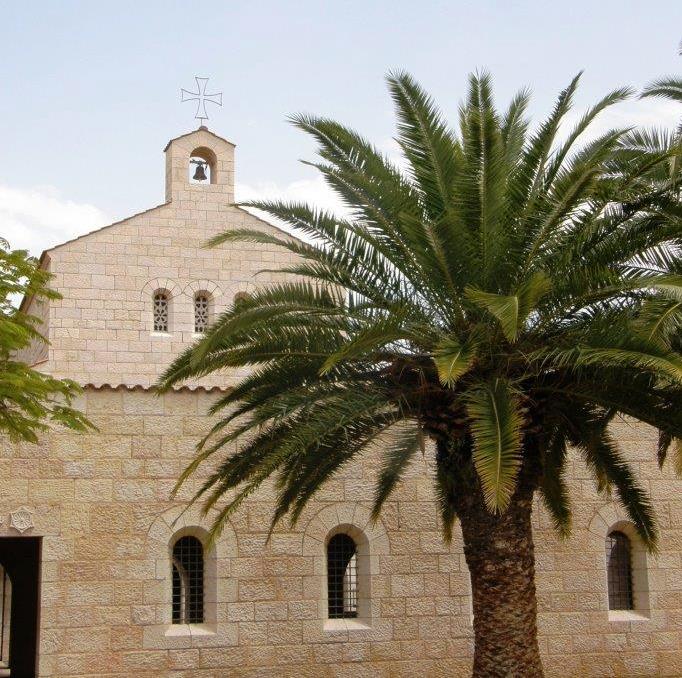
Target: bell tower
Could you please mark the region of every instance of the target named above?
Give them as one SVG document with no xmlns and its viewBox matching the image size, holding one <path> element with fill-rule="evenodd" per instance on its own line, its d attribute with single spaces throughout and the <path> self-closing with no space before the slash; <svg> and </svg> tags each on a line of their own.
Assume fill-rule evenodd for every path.
<svg viewBox="0 0 682 678">
<path fill-rule="evenodd" d="M 215 201 L 231 204 L 234 200 L 234 153 L 235 145 L 210 131 L 203 124 L 199 129 L 171 140 L 164 149 L 166 156 L 166 202 L 178 203 L 187 200 L 192 202 Z"/>
</svg>

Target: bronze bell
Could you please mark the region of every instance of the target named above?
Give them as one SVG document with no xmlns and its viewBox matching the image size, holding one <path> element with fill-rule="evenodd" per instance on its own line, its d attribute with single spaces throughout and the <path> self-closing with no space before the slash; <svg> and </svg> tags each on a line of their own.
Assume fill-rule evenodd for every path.
<svg viewBox="0 0 682 678">
<path fill-rule="evenodd" d="M 207 181 L 207 176 L 205 172 L 205 167 L 207 163 L 203 161 L 191 160 L 191 163 L 196 164 L 196 169 L 193 176 L 193 180 L 198 181 Z"/>
</svg>

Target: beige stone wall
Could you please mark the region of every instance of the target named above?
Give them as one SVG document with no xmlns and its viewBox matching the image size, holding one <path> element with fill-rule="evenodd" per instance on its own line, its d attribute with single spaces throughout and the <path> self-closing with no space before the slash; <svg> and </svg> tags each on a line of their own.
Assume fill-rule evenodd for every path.
<svg viewBox="0 0 682 678">
<path fill-rule="evenodd" d="M 71 378 L 81 383 L 106 384 L 151 385 L 175 356 L 195 339 L 193 300 L 196 291 L 211 292 L 213 315 L 219 313 L 232 303 L 236 293 L 253 291 L 257 286 L 283 280 L 285 276 L 274 273 L 255 274 L 262 269 L 276 268 L 293 259 L 283 248 L 245 243 L 240 243 L 211 250 L 202 247 L 209 238 L 231 228 L 254 228 L 285 237 L 282 232 L 241 209 L 232 207 L 234 179 L 234 146 L 207 131 L 197 131 L 172 141 L 166 149 L 167 171 L 167 203 L 54 248 L 48 252 L 53 287 L 64 297 L 50 303 L 48 334 L 50 341 L 48 360 L 43 369 L 57 376 Z M 188 165 L 191 152 L 198 147 L 209 148 L 216 154 L 216 184 L 193 184 L 188 181 Z M 156 289 L 166 289 L 171 298 L 171 324 L 168 333 L 154 332 L 152 322 L 152 297 Z M 207 378 L 201 383 L 225 385 L 226 379 Z"/>
<path fill-rule="evenodd" d="M 453 545 L 442 544 L 432 496 L 428 451 L 414 466 L 386 507 L 378 526 L 368 524 L 368 500 L 378 460 L 373 453 L 348 468 L 322 491 L 293 530 L 284 525 L 265 543 L 272 504 L 268 487 L 246 503 L 229 523 L 207 565 L 215 622 L 190 634 L 170 627 L 169 542 L 180 529 L 202 536 L 202 520 L 194 509 L 173 525 L 188 491 L 172 503 L 168 494 L 208 422 L 203 414 L 215 395 L 200 390 L 175 392 L 159 397 L 142 390 L 87 388 L 81 404 L 101 432 L 83 436 L 55 430 L 38 445 L 0 445 L 0 536 L 18 534 L 9 527 L 8 514 L 23 505 L 33 512 L 35 527 L 24 534 L 43 536 L 40 676 L 216 676 L 370 676 L 375 677 L 466 676 L 470 665 L 472 636 L 468 579 L 458 529 Z M 567 542 L 558 541 L 541 509 L 535 512 L 540 641 L 548 676 L 682 676 L 682 568 L 682 483 L 654 464 L 656 438 L 650 430 L 621 425 L 617 436 L 655 500 L 662 533 L 660 554 L 646 557 L 646 584 L 650 609 L 625 621 L 611 619 L 607 607 L 604 539 L 608 528 L 624 520 L 619 509 L 594 493 L 588 474 L 577 459 L 570 465 L 575 535 Z M 364 627 L 325 628 L 324 538 L 337 525 L 353 526 L 368 538 L 367 561 L 370 618 Z"/>
</svg>

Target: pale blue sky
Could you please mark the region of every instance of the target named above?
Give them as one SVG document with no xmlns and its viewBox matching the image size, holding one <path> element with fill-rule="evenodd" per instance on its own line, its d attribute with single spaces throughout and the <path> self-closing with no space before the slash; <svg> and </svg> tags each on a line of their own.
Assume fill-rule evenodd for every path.
<svg viewBox="0 0 682 678">
<path fill-rule="evenodd" d="M 287 114 L 298 111 L 316 112 L 350 123 L 389 151 L 393 127 L 392 109 L 382 78 L 391 67 L 412 71 L 454 120 L 467 73 L 480 67 L 492 71 L 501 105 L 523 84 L 534 90 L 533 114 L 546 114 L 558 90 L 580 69 L 586 69 L 577 105 L 582 107 L 618 84 L 639 86 L 656 77 L 681 72 L 682 4 L 679 0 L 642 2 L 573 0 L 564 2 L 309 1 L 129 2 L 16 2 L 0 1 L 0 232 L 39 250 L 65 233 L 82 231 L 158 203 L 163 199 L 163 147 L 169 139 L 195 127 L 193 104 L 180 104 L 179 87 L 192 87 L 194 74 L 211 76 L 210 86 L 224 91 L 223 109 L 210 108 L 209 128 L 237 143 L 237 181 L 257 191 L 267 187 L 320 196 L 313 172 L 296 162 L 313 151 L 307 139 L 285 122 Z M 653 102 L 626 106 L 618 123 L 633 115 L 639 121 L 669 123 L 677 113 L 669 105 Z"/>
</svg>

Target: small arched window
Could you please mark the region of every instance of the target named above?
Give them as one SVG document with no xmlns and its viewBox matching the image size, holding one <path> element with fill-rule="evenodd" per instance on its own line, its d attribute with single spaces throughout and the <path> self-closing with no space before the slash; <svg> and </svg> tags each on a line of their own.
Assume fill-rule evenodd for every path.
<svg viewBox="0 0 682 678">
<path fill-rule="evenodd" d="M 169 308 L 170 304 L 169 299 L 169 294 L 164 290 L 157 290 L 153 296 L 153 328 L 155 332 L 169 332 Z"/>
<path fill-rule="evenodd" d="M 212 184 L 216 184 L 216 171 L 217 159 L 215 153 L 210 149 L 206 147 L 200 147 L 193 150 L 190 155 L 188 171 L 190 183 L 197 184 L 207 183 Z"/>
<path fill-rule="evenodd" d="M 608 594 L 609 610 L 634 610 L 632 578 L 632 552 L 630 540 L 626 534 L 617 530 L 609 533 L 606 539 Z"/>
<path fill-rule="evenodd" d="M 195 333 L 205 333 L 210 323 L 211 302 L 211 298 L 208 292 L 200 291 L 195 294 L 194 301 L 194 329 Z"/>
<path fill-rule="evenodd" d="M 193 536 L 182 536 L 175 542 L 172 552 L 172 620 L 174 624 L 195 624 L 204 622 L 204 561 L 203 546 L 200 540 Z"/>
<path fill-rule="evenodd" d="M 330 619 L 346 618 L 356 618 L 358 614 L 358 583 L 357 546 L 354 540 L 347 534 L 340 533 L 333 536 L 327 544 L 328 615 Z"/>
<path fill-rule="evenodd" d="M 242 291 L 235 294 L 234 299 L 234 307 L 237 308 L 245 302 L 251 299 L 251 294 Z"/>
</svg>

